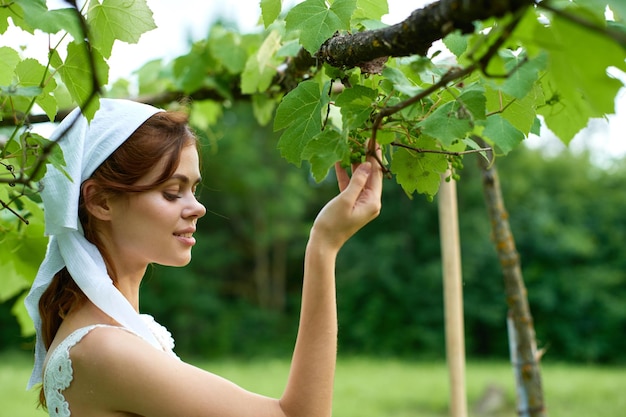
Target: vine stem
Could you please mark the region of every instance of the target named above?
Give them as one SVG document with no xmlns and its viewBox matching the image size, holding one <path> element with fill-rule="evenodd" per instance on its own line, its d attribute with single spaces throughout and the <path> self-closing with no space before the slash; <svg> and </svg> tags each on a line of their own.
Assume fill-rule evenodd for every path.
<svg viewBox="0 0 626 417">
<path fill-rule="evenodd" d="M 7 209 L 21 221 L 25 224 L 28 225 L 29 223 L 30 222 L 13 209 L 7 204 L 4 201 L 0 200 L 0 205 L 1 205 L 3 209 Z"/>
<path fill-rule="evenodd" d="M 492 151 L 492 147 L 474 149 L 462 151 L 451 151 L 432 149 L 426 149 L 414 147 L 398 142 L 392 142 L 390 145 L 399 147 L 411 150 L 420 153 L 429 153 L 442 154 L 454 156 L 459 156 L 469 154 L 484 152 Z"/>
</svg>

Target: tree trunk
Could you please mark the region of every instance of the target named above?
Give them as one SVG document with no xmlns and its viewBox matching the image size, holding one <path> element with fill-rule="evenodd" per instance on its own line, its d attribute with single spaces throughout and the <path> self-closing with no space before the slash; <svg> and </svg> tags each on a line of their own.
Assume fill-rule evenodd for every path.
<svg viewBox="0 0 626 417">
<path fill-rule="evenodd" d="M 509 340 L 512 363 L 516 379 L 518 398 L 518 415 L 525 417 L 547 417 L 545 407 L 539 362 L 540 356 L 537 351 L 534 327 L 521 268 L 520 261 L 508 220 L 508 214 L 504 205 L 498 174 L 494 163 L 490 163 L 483 158 L 478 158 L 482 174 L 483 191 L 488 212 L 491 222 L 494 242 L 504 277 L 506 300 L 508 307 L 507 319 L 509 332 Z"/>
</svg>

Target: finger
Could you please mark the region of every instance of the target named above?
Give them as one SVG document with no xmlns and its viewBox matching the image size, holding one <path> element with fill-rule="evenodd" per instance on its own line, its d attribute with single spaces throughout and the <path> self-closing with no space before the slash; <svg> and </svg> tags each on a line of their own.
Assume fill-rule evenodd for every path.
<svg viewBox="0 0 626 417">
<path fill-rule="evenodd" d="M 352 176 L 347 187 L 343 190 L 343 194 L 352 202 L 356 201 L 363 190 L 366 186 L 368 182 L 372 169 L 372 164 L 369 162 L 364 162 L 357 167 Z"/>
<path fill-rule="evenodd" d="M 370 189 L 377 195 L 382 194 L 382 186 L 383 172 L 381 164 L 382 160 L 382 152 L 381 147 L 377 145 L 376 151 L 376 155 L 368 155 L 367 159 L 372 165 L 372 173 L 369 177 L 367 182 L 366 187 Z"/>
<path fill-rule="evenodd" d="M 337 178 L 338 185 L 340 192 L 346 189 L 350 181 L 350 178 L 346 170 L 342 167 L 341 166 L 340 162 L 336 162 L 335 165 L 336 178 Z"/>
</svg>

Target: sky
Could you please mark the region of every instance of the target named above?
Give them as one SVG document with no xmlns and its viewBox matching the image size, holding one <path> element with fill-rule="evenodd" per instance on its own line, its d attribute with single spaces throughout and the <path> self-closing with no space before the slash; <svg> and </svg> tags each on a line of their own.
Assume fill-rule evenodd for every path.
<svg viewBox="0 0 626 417">
<path fill-rule="evenodd" d="M 127 77 L 146 62 L 155 58 L 171 59 L 186 52 L 189 44 L 189 40 L 198 40 L 205 36 L 211 24 L 219 18 L 236 22 L 242 31 L 247 32 L 255 30 L 260 16 L 260 0 L 237 0 L 233 2 L 206 0 L 185 0 L 174 2 L 170 0 L 146 0 L 152 11 L 157 28 L 144 34 L 137 44 L 116 43 L 109 61 L 110 69 L 110 80 Z M 616 101 L 616 115 L 609 116 L 608 120 L 593 120 L 590 124 L 590 128 L 582 132 L 569 144 L 573 150 L 591 149 L 600 162 L 618 155 L 626 155 L 626 90 L 622 89 Z M 408 17 L 412 11 L 432 2 L 432 0 L 388 0 L 389 14 L 383 17 L 383 22 L 390 24 L 398 23 Z M 530 147 L 544 147 L 553 152 L 558 152 L 564 145 L 546 130 L 540 138 L 532 137 L 526 141 Z M 31 42 L 44 50 L 24 51 L 39 56 L 46 56 L 47 41 Z M 47 0 L 49 8 L 68 6 L 64 0 Z M 283 9 L 295 4 L 299 0 L 283 0 Z M 0 38 L 12 38 L 9 33 Z M 624 74 L 616 74 L 625 81 Z M 0 41 L 0 46 L 6 43 Z"/>
</svg>

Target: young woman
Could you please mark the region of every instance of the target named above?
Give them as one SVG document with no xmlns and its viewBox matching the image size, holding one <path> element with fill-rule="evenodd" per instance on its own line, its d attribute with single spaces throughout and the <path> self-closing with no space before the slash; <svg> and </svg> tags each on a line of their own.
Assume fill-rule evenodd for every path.
<svg viewBox="0 0 626 417">
<path fill-rule="evenodd" d="M 41 400 L 52 416 L 123 416 L 308 417 L 330 416 L 336 355 L 337 324 L 335 290 L 335 262 L 339 249 L 358 230 L 378 215 L 381 207 L 382 172 L 373 159 L 354 168 L 352 178 L 340 167 L 336 168 L 340 194 L 324 206 L 314 222 L 306 248 L 300 322 L 286 389 L 280 399 L 267 398 L 247 391 L 218 376 L 180 361 L 172 351 L 173 343 L 168 332 L 148 316 L 139 314 L 139 286 L 149 263 L 182 266 L 190 261 L 196 223 L 206 212 L 193 193 L 201 179 L 197 143 L 184 115 L 160 111 L 153 107 L 128 101 L 103 99 L 94 119 L 89 123 L 77 110 L 68 116 L 53 135 L 62 146 L 66 161 L 66 173 L 49 166 L 42 193 L 46 216 L 46 233 L 51 236 L 48 251 L 26 302 L 38 333 L 34 368 L 29 387 L 43 380 Z"/>
</svg>

